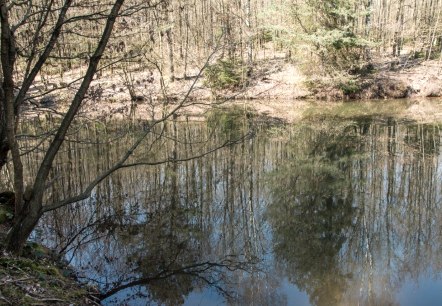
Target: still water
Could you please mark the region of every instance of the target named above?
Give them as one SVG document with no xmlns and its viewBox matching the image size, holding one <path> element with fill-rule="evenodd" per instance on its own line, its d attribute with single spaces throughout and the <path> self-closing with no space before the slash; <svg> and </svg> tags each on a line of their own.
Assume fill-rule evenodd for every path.
<svg viewBox="0 0 442 306">
<path fill-rule="evenodd" d="M 88 200 L 54 212 L 44 218 L 33 238 L 42 241 L 65 255 L 82 280 L 97 286 L 103 294 L 103 305 L 392 305 L 442 305 L 442 189 L 441 124 L 405 119 L 399 115 L 356 114 L 310 111 L 293 125 L 271 124 L 235 110 L 228 113 L 217 113 L 206 123 L 177 122 L 159 126 L 145 141 L 130 162 L 139 164 L 169 161 L 158 165 L 142 165 L 122 169 L 96 187 Z M 53 183 L 47 201 L 57 201 L 84 189 L 96 174 L 108 168 L 124 153 L 123 149 L 139 135 L 135 127 L 86 124 L 71 134 L 52 173 Z M 204 154 L 230 140 L 235 140 L 251 132 L 241 143 Z M 34 150 L 28 158 L 29 165 L 40 158 L 40 152 Z M 203 154 L 201 158 L 186 160 Z"/>
</svg>

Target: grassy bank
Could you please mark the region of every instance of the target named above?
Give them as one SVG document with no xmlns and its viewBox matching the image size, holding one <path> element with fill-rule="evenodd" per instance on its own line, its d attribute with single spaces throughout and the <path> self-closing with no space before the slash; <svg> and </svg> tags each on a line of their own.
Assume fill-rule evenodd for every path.
<svg viewBox="0 0 442 306">
<path fill-rule="evenodd" d="M 94 298 L 94 291 L 92 288 L 80 285 L 75 279 L 71 270 L 54 256 L 50 250 L 34 243 L 29 243 L 26 247 L 23 257 L 16 257 L 3 252 L 0 257 L 0 305 L 99 305 L 98 301 Z M 4 241 L 4 234 L 2 234 L 1 241 Z"/>
</svg>

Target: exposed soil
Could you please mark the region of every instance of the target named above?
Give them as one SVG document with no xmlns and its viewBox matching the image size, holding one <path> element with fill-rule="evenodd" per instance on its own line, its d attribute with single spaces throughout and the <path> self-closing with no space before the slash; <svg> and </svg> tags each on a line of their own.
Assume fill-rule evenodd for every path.
<svg viewBox="0 0 442 306">
<path fill-rule="evenodd" d="M 197 120 L 213 105 L 228 103 L 252 105 L 259 114 L 274 116 L 289 121 L 296 119 L 298 110 L 303 107 L 304 99 L 330 101 L 360 99 L 385 99 L 435 97 L 442 97 L 442 63 L 440 59 L 425 61 L 404 56 L 400 58 L 382 58 L 374 62 L 374 68 L 370 73 L 355 79 L 356 89 L 349 93 L 334 85 L 321 85 L 320 81 L 309 81 L 298 69 L 296 63 L 289 62 L 282 56 L 257 62 L 248 81 L 240 88 L 213 91 L 205 85 L 203 76 L 197 80 L 198 69 L 188 73 L 194 76 L 170 81 L 163 79 L 157 71 L 140 71 L 132 72 L 130 85 L 126 83 L 121 76 L 110 74 L 102 74 L 92 83 L 89 96 L 84 103 L 81 115 L 90 118 L 102 118 L 121 119 L 126 118 L 143 119 L 158 118 L 166 111 L 175 108 L 186 97 L 186 101 L 179 113 L 181 118 Z M 63 74 L 63 81 L 42 84 L 34 87 L 31 93 L 36 96 L 25 109 L 29 116 L 42 116 L 42 111 L 56 113 L 67 109 L 69 98 L 78 86 L 78 83 L 70 83 L 80 75 L 80 71 L 71 71 Z M 38 98 L 39 92 L 52 87 L 53 94 L 44 98 Z"/>
<path fill-rule="evenodd" d="M 421 59 L 411 59 L 406 56 L 404 56 L 397 60 L 387 61 L 381 64 L 380 69 L 378 74 L 379 78 L 385 79 L 402 85 L 402 87 L 408 87 L 408 97 L 438 97 L 442 96 L 442 58 L 435 60 L 425 61 Z"/>
<path fill-rule="evenodd" d="M 400 58 L 390 59 L 384 59 L 375 64 L 375 70 L 371 75 L 361 78 L 361 92 L 350 98 L 363 99 L 390 99 L 405 98 L 428 97 L 442 97 L 442 63 L 440 59 L 436 60 L 425 61 L 421 59 L 413 59 L 406 56 Z"/>
<path fill-rule="evenodd" d="M 165 86 L 161 89 L 160 74 L 153 72 L 136 72 L 133 77 L 133 94 L 139 102 L 146 102 L 159 100 L 180 101 L 187 93 L 194 83 L 194 88 L 189 95 L 189 100 L 261 99 L 271 99 L 286 100 L 312 98 L 317 98 L 329 100 L 352 99 L 379 99 L 417 97 L 438 97 L 442 95 L 442 63 L 441 59 L 426 61 L 422 59 L 413 59 L 408 56 L 397 58 L 384 57 L 373 61 L 373 71 L 357 79 L 361 88 L 358 94 L 352 96 L 333 92 L 333 88 L 329 88 L 321 93 L 317 93 L 306 85 L 309 78 L 301 73 L 296 63 L 289 61 L 281 54 L 281 56 L 256 62 L 250 77 L 243 87 L 223 90 L 213 91 L 204 84 L 204 76 L 197 80 L 193 77 L 171 81 L 163 80 Z M 109 75 L 101 75 L 99 79 L 94 83 L 92 91 L 100 88 L 100 98 L 116 101 L 131 98 L 127 89 L 122 85 L 121 78 Z M 197 75 L 198 69 L 191 73 Z"/>
</svg>

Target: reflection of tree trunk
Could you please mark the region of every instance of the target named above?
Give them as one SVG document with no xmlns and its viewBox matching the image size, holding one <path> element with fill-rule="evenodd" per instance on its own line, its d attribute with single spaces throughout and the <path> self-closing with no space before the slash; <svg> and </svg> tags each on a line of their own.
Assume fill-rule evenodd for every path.
<svg viewBox="0 0 442 306">
<path fill-rule="evenodd" d="M 205 208 L 202 210 L 204 215 L 207 220 L 207 224 L 210 229 L 212 224 L 211 203 L 215 203 L 214 192 L 215 192 L 216 184 L 214 180 L 216 172 L 214 162 L 210 159 L 207 166 L 205 180 L 206 184 L 205 191 L 205 196 L 203 196 L 201 206 Z M 216 156 L 217 152 L 215 152 L 210 158 L 217 161 Z"/>
<path fill-rule="evenodd" d="M 397 123 L 393 120 L 389 120 L 387 128 L 388 130 L 387 147 L 388 153 L 387 170 L 387 189 L 385 213 L 385 221 L 387 257 L 386 259 L 388 267 L 390 267 L 392 255 L 391 232 L 392 215 L 392 211 L 395 206 L 395 191 L 397 190 L 396 185 L 396 145 Z"/>
<path fill-rule="evenodd" d="M 364 215 L 364 226 L 366 233 L 366 258 L 368 266 L 369 273 L 368 280 L 368 302 L 369 304 L 373 304 L 373 300 L 374 296 L 373 291 L 373 276 L 374 270 L 372 249 L 371 242 L 370 230 L 367 226 L 366 222 L 366 218 Z"/>
<path fill-rule="evenodd" d="M 245 149 L 245 144 L 244 141 L 241 145 L 241 152 L 239 161 L 240 165 L 236 174 L 237 176 L 239 175 L 237 186 L 239 190 L 239 198 L 240 196 L 239 204 L 240 204 L 238 208 L 242 216 L 242 221 L 244 224 L 243 228 L 244 228 L 243 234 L 244 244 L 244 252 L 246 256 L 251 256 L 251 238 L 249 218 L 250 214 L 248 204 L 247 184 L 248 166 L 248 161 L 246 158 L 247 153 Z"/>
<path fill-rule="evenodd" d="M 173 144 L 172 151 L 172 158 L 173 162 L 170 163 L 168 167 L 169 168 L 169 172 L 171 183 L 170 193 L 171 195 L 171 221 L 170 225 L 171 225 L 170 229 L 173 230 L 176 228 L 176 224 L 177 210 L 179 205 L 179 201 L 178 174 L 178 165 L 175 161 L 177 158 L 177 131 L 176 120 L 177 116 L 175 113 L 173 117 L 172 128 L 172 134 L 171 136 Z"/>
<path fill-rule="evenodd" d="M 236 180 L 234 175 L 236 174 L 235 167 L 235 160 L 234 156 L 235 156 L 233 147 L 229 147 L 229 168 L 230 186 L 228 195 L 228 199 L 227 204 L 228 202 L 229 216 L 229 250 L 233 250 L 234 234 L 234 225 L 233 227 L 234 222 L 235 204 L 235 200 L 234 196 Z"/>
<path fill-rule="evenodd" d="M 257 229 L 255 219 L 255 204 L 254 200 L 255 184 L 255 180 L 258 180 L 254 176 L 255 172 L 254 171 L 254 153 L 255 151 L 254 140 L 249 140 L 249 149 L 248 153 L 249 159 L 249 174 L 248 172 L 249 178 L 249 196 L 248 200 L 249 204 L 249 214 L 251 229 L 251 237 L 254 255 L 258 252 L 257 242 L 258 244 Z"/>
<path fill-rule="evenodd" d="M 225 179 L 225 193 L 224 200 L 225 198 L 224 215 L 223 226 L 224 240 L 223 238 L 225 252 L 231 252 L 233 248 L 232 244 L 234 240 L 234 198 L 235 184 L 234 173 L 236 173 L 234 168 L 235 164 L 235 156 L 233 148 L 229 147 L 227 156 L 225 162 L 224 167 Z"/>
</svg>

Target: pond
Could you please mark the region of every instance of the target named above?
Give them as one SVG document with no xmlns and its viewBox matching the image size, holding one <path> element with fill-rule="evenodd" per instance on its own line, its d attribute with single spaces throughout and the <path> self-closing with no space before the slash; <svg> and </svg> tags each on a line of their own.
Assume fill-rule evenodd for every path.
<svg viewBox="0 0 442 306">
<path fill-rule="evenodd" d="M 365 113 L 350 111 L 358 108 L 358 104 L 349 103 L 332 110 L 308 108 L 301 119 L 290 125 L 264 122 L 238 110 L 214 114 L 208 122 L 173 122 L 158 126 L 144 142 L 130 162 L 142 165 L 122 169 L 96 187 L 90 198 L 75 205 L 54 211 L 44 217 L 32 237 L 63 253 L 82 281 L 95 285 L 101 291 L 104 305 L 392 305 L 437 305 L 442 299 L 442 184 L 441 125 L 437 122 L 423 122 L 383 111 Z M 47 201 L 57 201 L 83 190 L 96 174 L 110 167 L 124 152 L 125 146 L 135 140 L 143 127 L 142 122 L 124 126 L 87 123 L 71 133 L 52 172 L 52 183 Z M 33 150 L 26 156 L 29 172 L 35 171 L 35 161 L 41 158 L 41 150 Z M 214 150 L 228 140 L 242 140 L 237 144 Z M 36 133 L 36 125 L 23 127 L 23 133 Z M 32 149 L 33 139 L 22 143 Z"/>
</svg>

